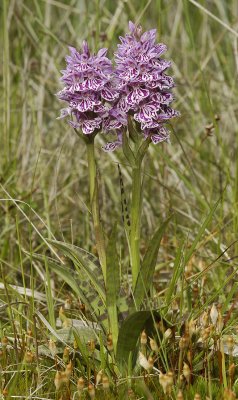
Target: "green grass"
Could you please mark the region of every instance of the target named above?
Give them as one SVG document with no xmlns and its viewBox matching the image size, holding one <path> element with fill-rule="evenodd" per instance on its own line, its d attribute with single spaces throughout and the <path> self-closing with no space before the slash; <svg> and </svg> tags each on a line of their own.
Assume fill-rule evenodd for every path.
<svg viewBox="0 0 238 400">
<path fill-rule="evenodd" d="M 0 5 L 1 21 L 0 38 L 3 60 L 1 67 L 0 208 L 0 337 L 8 337 L 8 344 L 0 349 L 0 391 L 8 390 L 4 398 L 20 398 L 77 399 L 76 386 L 79 377 L 85 377 L 85 389 L 81 398 L 89 399 L 86 388 L 89 381 L 95 383 L 95 376 L 101 369 L 109 378 L 111 391 L 104 391 L 101 384 L 96 391 L 96 399 L 145 399 L 176 398 L 179 386 L 186 400 L 193 400 L 196 392 L 203 399 L 229 399 L 226 386 L 238 395 L 237 355 L 225 354 L 219 344 L 231 334 L 237 340 L 238 316 L 237 312 L 238 200 L 238 136 L 237 77 L 238 69 L 237 30 L 238 12 L 236 0 L 197 1 L 193 0 L 130 0 L 126 1 L 98 0 L 1 0 Z M 59 89 L 60 70 L 64 68 L 68 44 L 79 48 L 83 39 L 88 39 L 91 48 L 108 47 L 110 56 L 115 50 L 118 36 L 127 32 L 128 19 L 141 23 L 144 29 L 158 28 L 158 40 L 168 45 L 167 58 L 173 60 L 173 73 L 177 85 L 175 107 L 182 115 L 172 126 L 171 145 L 150 146 L 145 162 L 141 254 L 145 253 L 149 238 L 169 215 L 174 213 L 162 239 L 157 261 L 153 288 L 143 305 L 146 310 L 156 309 L 173 331 L 172 339 L 165 341 L 163 327 L 147 321 L 152 327 L 150 331 L 160 346 L 160 353 L 152 352 L 149 343 L 141 351 L 155 358 L 155 367 L 165 373 L 173 369 L 174 383 L 171 394 L 164 397 L 156 370 L 148 376 L 141 366 L 135 365 L 132 352 L 127 363 L 119 366 L 109 349 L 106 324 L 91 325 L 92 310 L 81 305 L 88 300 L 82 298 L 77 270 L 81 268 L 86 256 L 81 254 L 82 264 L 56 245 L 55 240 L 80 247 L 96 255 L 90 211 L 88 205 L 88 176 L 85 147 L 65 121 L 56 121 L 61 105 L 54 95 Z M 128 270 L 129 258 L 121 215 L 121 197 L 117 164 L 121 167 L 126 197 L 130 198 L 131 178 L 130 171 L 121 151 L 107 155 L 101 149 L 104 139 L 98 136 L 96 142 L 96 153 L 99 171 L 101 215 L 106 235 L 111 236 L 112 227 L 117 223 L 117 243 L 111 243 L 110 258 L 116 247 L 118 255 L 117 265 L 123 290 L 128 291 Z M 210 329 L 203 346 L 198 339 L 205 333 L 198 319 L 204 311 L 208 313 L 213 303 L 219 304 L 224 325 L 219 335 Z M 73 362 L 73 372 L 70 379 L 70 388 L 64 383 L 57 394 L 54 383 L 56 370 L 63 372 L 69 360 L 62 355 L 66 346 L 70 347 L 70 358 Z M 188 346 L 181 350 L 180 337 L 186 338 L 185 320 L 197 319 L 198 331 L 189 340 Z M 96 276 L 94 285 L 90 285 L 87 271 L 97 271 L 93 260 L 84 266 L 84 279 L 88 287 L 88 293 L 96 296 L 101 277 Z M 192 382 L 179 382 L 179 372 L 191 358 Z M 70 319 L 89 322 L 90 328 L 69 330 Z M 48 348 L 49 338 L 56 341 L 58 354 L 54 357 Z M 59 309 L 69 303 L 71 308 L 60 314 L 64 328 L 59 327 Z M 95 339 L 96 349 L 92 352 L 86 343 Z M 210 349 L 210 339 L 218 342 L 218 349 Z M 34 354 L 31 362 L 26 363 L 27 350 Z M 134 341 L 128 330 L 128 345 Z M 228 376 L 234 362 L 236 370 Z M 140 347 L 135 337 L 135 348 Z"/>
</svg>

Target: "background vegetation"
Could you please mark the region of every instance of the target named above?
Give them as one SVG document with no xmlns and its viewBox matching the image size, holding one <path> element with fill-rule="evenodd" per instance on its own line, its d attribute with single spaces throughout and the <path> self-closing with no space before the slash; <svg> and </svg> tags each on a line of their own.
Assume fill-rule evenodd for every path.
<svg viewBox="0 0 238 400">
<path fill-rule="evenodd" d="M 71 304 L 68 318 L 80 319 L 81 310 L 76 294 L 51 270 L 45 258 L 36 260 L 34 254 L 47 254 L 56 259 L 63 255 L 49 243 L 55 238 L 81 247 L 95 253 L 94 239 L 91 232 L 91 219 L 88 210 L 88 186 L 85 148 L 65 121 L 56 121 L 61 105 L 54 94 L 60 89 L 60 70 L 64 68 L 68 44 L 79 48 L 84 38 L 95 51 L 101 47 L 108 47 L 110 56 L 115 50 L 118 36 L 126 33 L 129 19 L 141 24 L 144 29 L 158 28 L 158 40 L 168 45 L 167 59 L 173 59 L 173 73 L 176 83 L 176 100 L 174 105 L 181 113 L 181 117 L 174 125 L 170 144 L 151 146 L 145 163 L 142 246 L 142 254 L 152 232 L 173 210 L 174 216 L 167 228 L 160 248 L 154 280 L 153 307 L 167 307 L 165 317 L 176 326 L 177 343 L 186 320 L 196 319 L 216 303 L 223 319 L 223 333 L 236 339 L 237 314 L 238 188 L 238 102 L 237 74 L 238 70 L 238 4 L 236 0 L 117 0 L 1 0 L 0 5 L 1 19 L 0 42 L 3 58 L 1 73 L 0 201 L 0 334 L 2 338 L 1 361 L 2 369 L 1 374 L 2 396 L 25 398 L 77 398 L 75 384 L 80 375 L 89 380 L 93 365 L 85 366 L 79 362 L 71 379 L 71 390 L 65 388 L 56 393 L 54 382 L 56 370 L 63 370 L 71 358 L 61 354 L 66 345 L 73 346 L 72 339 L 64 336 L 55 337 L 55 329 L 59 327 L 58 314 L 61 306 Z M 100 176 L 101 214 L 105 230 L 109 234 L 113 224 L 118 221 L 117 251 L 120 255 L 122 272 L 126 270 L 128 262 L 121 216 L 121 201 L 117 162 L 121 166 L 126 194 L 130 196 L 130 174 L 121 152 L 106 154 L 100 148 L 106 140 L 102 135 L 97 141 L 97 157 Z M 195 347 L 193 384 L 178 384 L 170 396 L 175 399 L 180 385 L 184 398 L 193 399 L 195 393 L 215 399 L 224 397 L 223 388 L 236 391 L 237 370 L 230 378 L 229 367 L 238 363 L 234 352 L 221 361 L 223 352 L 213 352 L 205 370 L 200 369 L 202 349 Z M 123 381 L 118 392 L 97 392 L 96 396 L 118 396 L 122 398 L 163 398 L 162 385 L 150 378 L 145 379 L 151 389 L 133 387 L 129 378 Z M 61 346 L 56 359 L 37 347 L 48 345 L 48 340 L 53 338 Z M 90 332 L 85 332 L 86 340 L 91 340 Z M 175 342 L 176 355 L 182 354 Z M 109 370 L 110 383 L 113 387 L 113 376 Z M 175 369 L 176 382 L 180 371 Z M 67 267 L 73 271 L 73 266 L 68 263 Z M 89 353 L 91 364 L 94 357 Z"/>
</svg>

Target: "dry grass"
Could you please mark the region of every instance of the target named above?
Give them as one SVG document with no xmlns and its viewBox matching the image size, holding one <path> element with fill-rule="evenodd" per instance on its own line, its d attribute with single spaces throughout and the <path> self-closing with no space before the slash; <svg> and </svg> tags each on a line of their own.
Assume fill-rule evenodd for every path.
<svg viewBox="0 0 238 400">
<path fill-rule="evenodd" d="M 81 398 L 88 398 L 88 383 L 95 384 L 99 370 L 109 379 L 110 389 L 103 389 L 101 381 L 96 392 L 96 399 L 200 399 L 227 399 L 238 397 L 237 378 L 237 278 L 238 186 L 237 133 L 238 12 L 236 0 L 200 2 L 193 0 L 129 0 L 125 1 L 97 0 L 3 0 L 0 5 L 1 17 L 0 41 L 3 54 L 1 94 L 0 221 L 0 334 L 2 338 L 0 379 L 3 398 L 42 399 L 79 398 L 76 385 L 81 376 L 86 384 Z M 164 326 L 159 325 L 152 333 L 160 350 L 152 350 L 150 340 L 140 348 L 147 360 L 151 356 L 156 370 L 147 371 L 138 365 L 134 368 L 133 356 L 121 370 L 114 362 L 114 356 L 108 349 L 107 337 L 93 326 L 82 335 L 69 336 L 70 319 L 91 321 L 90 312 L 83 310 L 76 293 L 53 271 L 46 258 L 36 259 L 35 254 L 50 256 L 55 260 L 63 259 L 62 254 L 49 241 L 55 239 L 76 245 L 95 253 L 87 191 L 87 167 L 84 148 L 74 133 L 65 122 L 56 120 L 61 106 L 54 95 L 59 89 L 59 72 L 63 67 L 68 44 L 79 47 L 83 39 L 87 39 L 94 50 L 104 46 L 113 54 L 118 36 L 127 30 L 128 19 L 139 22 L 146 28 L 157 27 L 160 39 L 168 45 L 167 57 L 173 59 L 173 71 L 176 83 L 176 107 L 183 115 L 173 128 L 172 145 L 151 146 L 146 162 L 144 182 L 144 201 L 142 254 L 153 231 L 173 209 L 174 217 L 167 230 L 160 248 L 153 288 L 146 307 L 157 309 L 172 331 L 170 338 L 166 339 Z M 128 281 L 128 257 L 121 218 L 120 192 L 117 162 L 121 165 L 126 193 L 130 196 L 130 172 L 120 152 L 107 155 L 101 149 L 104 138 L 97 138 L 97 156 L 100 175 L 101 209 L 105 230 L 108 234 L 114 222 L 118 222 L 118 250 L 125 286 Z M 216 303 L 222 328 L 210 318 L 211 306 Z M 173 385 L 168 385 L 164 395 L 162 382 L 168 380 L 168 371 L 173 371 Z M 58 314 L 61 306 L 65 307 L 66 318 L 60 314 L 65 331 L 59 330 Z M 63 383 L 58 393 L 54 382 L 57 370 Z M 57 355 L 49 346 L 49 339 L 57 342 Z M 96 350 L 86 344 L 95 335 Z M 65 264 L 73 277 L 73 266 L 68 260 Z M 71 368 L 70 359 L 73 367 L 71 375 L 64 368 Z M 68 356 L 63 353 L 66 346 L 70 348 Z M 158 369 L 162 371 L 164 378 L 158 377 Z M 232 336 L 233 348 L 228 348 Z M 193 319 L 195 323 L 194 332 L 191 327 Z"/>
</svg>

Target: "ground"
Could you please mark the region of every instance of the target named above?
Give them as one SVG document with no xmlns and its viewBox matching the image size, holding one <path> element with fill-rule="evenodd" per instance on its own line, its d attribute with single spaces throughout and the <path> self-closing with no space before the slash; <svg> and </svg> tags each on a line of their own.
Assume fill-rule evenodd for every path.
<svg viewBox="0 0 238 400">
<path fill-rule="evenodd" d="M 238 140 L 237 115 L 238 33 L 237 29 L 238 11 L 236 0 L 197 1 L 193 0 L 94 0 L 90 1 L 78 0 L 3 0 L 0 5 L 1 17 L 0 43 L 3 54 L 1 89 L 0 226 L 0 286 L 1 384 L 2 398 L 45 399 L 93 398 L 96 381 L 96 399 L 200 399 L 234 399 L 238 397 L 237 378 L 237 291 L 238 169 L 237 150 Z M 182 114 L 171 126 L 171 142 L 150 146 L 144 164 L 141 256 L 145 254 L 149 239 L 157 227 L 171 215 L 162 236 L 152 285 L 140 310 L 149 314 L 141 314 L 128 324 L 119 338 L 119 358 L 113 353 L 111 339 L 105 318 L 100 319 L 98 289 L 102 278 L 98 263 L 88 198 L 88 172 L 85 146 L 65 120 L 57 120 L 62 105 L 54 94 L 63 86 L 59 80 L 69 45 L 79 48 L 85 38 L 93 50 L 108 46 L 110 57 L 115 51 L 119 36 L 127 33 L 129 20 L 140 23 L 144 30 L 157 28 L 157 41 L 166 43 L 168 50 L 165 57 L 172 61 L 171 73 L 176 81 L 174 106 Z M 127 296 L 131 279 L 128 253 L 121 212 L 121 192 L 118 169 L 120 165 L 126 197 L 130 204 L 131 172 L 120 149 L 107 154 L 100 148 L 109 138 L 99 134 L 96 139 L 96 153 L 100 193 L 100 210 L 106 236 L 110 239 L 113 226 L 117 223 L 117 237 L 114 250 L 118 253 L 117 266 L 120 271 L 121 307 L 128 316 Z M 151 362 L 151 368 L 146 368 L 136 360 L 139 353 Z M 134 346 L 125 363 L 117 361 L 125 355 L 126 346 Z M 70 244 L 90 252 L 90 256 L 81 250 L 72 250 Z M 81 396 L 77 388 L 79 377 L 83 387 Z M 104 292 L 113 292 L 113 287 L 109 282 Z M 146 333 L 146 344 L 140 336 L 144 329 Z M 86 272 L 88 267 L 92 273 L 90 280 Z M 166 387 L 169 375 L 172 380 Z M 64 249 L 59 241 L 67 245 Z"/>
</svg>

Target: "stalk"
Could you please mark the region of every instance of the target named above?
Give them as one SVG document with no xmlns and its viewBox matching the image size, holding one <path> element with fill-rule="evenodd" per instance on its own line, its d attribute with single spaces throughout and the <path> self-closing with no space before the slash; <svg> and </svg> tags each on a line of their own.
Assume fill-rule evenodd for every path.
<svg viewBox="0 0 238 400">
<path fill-rule="evenodd" d="M 90 202 L 90 206 L 92 214 L 94 229 L 97 250 L 102 270 L 104 278 L 104 282 L 106 283 L 106 257 L 104 236 L 102 226 L 100 219 L 99 202 L 98 189 L 97 172 L 95 159 L 94 138 L 93 136 L 86 142 L 88 163 L 89 177 L 89 186 Z"/>
<path fill-rule="evenodd" d="M 89 186 L 90 202 L 90 206 L 92 209 L 92 205 L 95 188 L 96 180 L 96 168 L 95 157 L 94 142 L 94 138 L 93 138 L 86 144 L 87 148 L 88 167 L 89 171 Z"/>
<path fill-rule="evenodd" d="M 131 226 L 131 230 L 129 238 L 130 256 L 131 267 L 132 271 L 132 286 L 134 291 L 136 284 L 137 280 L 140 269 L 140 250 L 141 228 L 142 200 L 142 162 L 151 141 L 150 136 L 145 140 L 141 141 L 137 133 L 134 129 L 133 125 L 130 124 L 129 128 L 129 139 L 127 135 L 125 131 L 122 138 L 122 146 L 124 154 L 132 169 L 132 186 L 131 207 L 130 218 Z M 130 146 L 129 140 L 130 137 L 134 143 L 134 152 Z M 128 121 L 130 122 L 130 118 Z"/>
<path fill-rule="evenodd" d="M 132 189 L 131 212 L 131 224 L 130 245 L 131 257 L 132 279 L 132 283 L 133 289 L 135 288 L 137 279 L 140 269 L 140 250 L 141 228 L 141 211 L 142 195 L 141 172 L 141 166 L 142 160 L 140 160 L 135 162 L 135 164 L 132 169 Z"/>
</svg>

